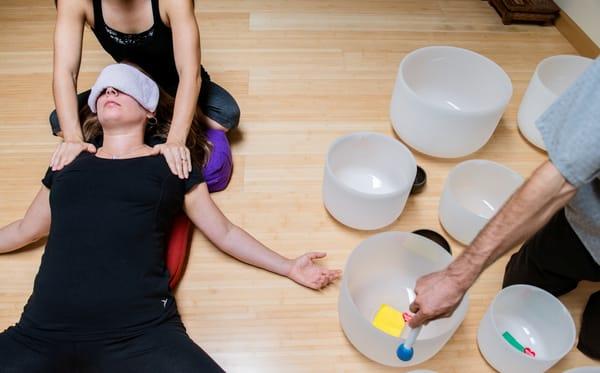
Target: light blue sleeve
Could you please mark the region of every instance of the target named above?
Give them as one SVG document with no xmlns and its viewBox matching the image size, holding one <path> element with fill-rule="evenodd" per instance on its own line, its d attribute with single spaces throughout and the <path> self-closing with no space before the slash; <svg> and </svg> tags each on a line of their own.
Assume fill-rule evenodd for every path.
<svg viewBox="0 0 600 373">
<path fill-rule="evenodd" d="M 576 187 L 586 184 L 600 176 L 600 57 L 541 115 L 536 124 L 541 133 L 551 161 L 568 181 Z"/>
</svg>

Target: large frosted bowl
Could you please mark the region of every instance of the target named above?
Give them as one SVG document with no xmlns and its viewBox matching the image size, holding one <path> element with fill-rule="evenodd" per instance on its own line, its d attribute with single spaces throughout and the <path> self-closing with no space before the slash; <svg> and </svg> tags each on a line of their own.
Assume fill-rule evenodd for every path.
<svg viewBox="0 0 600 373">
<path fill-rule="evenodd" d="M 514 192 L 523 183 L 523 177 L 514 171 L 500 164 L 485 160 L 468 160 L 457 165 L 450 172 L 444 184 L 439 206 L 439 219 L 445 230 L 458 241 L 466 245 L 470 244 L 479 232 L 496 213 Z"/>
<path fill-rule="evenodd" d="M 571 349 L 575 342 L 575 324 L 570 314 L 561 302 L 549 293 L 539 288 L 527 285 L 516 285 L 505 288 L 498 293 L 485 314 L 479 326 L 477 340 L 480 351 L 489 364 L 500 372 L 515 373 L 529 373 L 544 372 L 565 356 Z M 535 353 L 534 357 L 529 356 L 509 343 L 503 336 L 506 331 L 523 347 L 527 347 Z"/>
<path fill-rule="evenodd" d="M 519 129 L 525 138 L 530 142 L 541 149 L 546 150 L 541 134 L 535 125 L 536 121 L 543 113 L 576 79 L 591 64 L 593 60 L 588 58 L 574 55 L 559 55 L 549 57 L 541 61 L 536 68 L 521 102 L 517 117 L 518 125 Z"/>
<path fill-rule="evenodd" d="M 338 309 L 340 322 L 346 336 L 356 349 L 369 358 L 384 365 L 396 367 L 404 367 L 421 363 L 436 355 L 448 341 L 464 319 L 468 306 L 468 296 L 464 297 L 457 309 L 451 317 L 434 321 L 423 327 L 414 345 L 414 357 L 409 361 L 401 361 L 396 355 L 397 348 L 404 340 L 387 334 L 372 326 L 372 321 L 381 304 L 387 304 L 400 311 L 407 311 L 413 299 L 411 294 L 417 279 L 426 274 L 443 269 L 451 262 L 452 256 L 436 243 L 416 234 L 401 232 L 386 232 L 371 236 L 354 249 L 347 261 L 339 295 Z"/>
<path fill-rule="evenodd" d="M 358 132 L 338 138 L 330 147 L 326 158 L 322 191 L 324 204 L 332 216 L 341 223 L 356 229 L 368 230 L 381 228 L 390 224 L 398 218 L 404 208 L 416 175 L 416 161 L 406 146 L 391 137 L 376 133 L 366 132 Z"/>
<path fill-rule="evenodd" d="M 481 55 L 466 49 L 446 46 L 434 46 L 418 49 L 408 54 L 400 63 L 391 101 L 390 114 L 393 127 L 400 138 L 406 143 L 418 151 L 435 157 L 450 158 L 465 156 L 478 150 L 488 141 L 495 129 L 512 95 L 512 84 L 508 76 L 496 63 Z"/>
</svg>

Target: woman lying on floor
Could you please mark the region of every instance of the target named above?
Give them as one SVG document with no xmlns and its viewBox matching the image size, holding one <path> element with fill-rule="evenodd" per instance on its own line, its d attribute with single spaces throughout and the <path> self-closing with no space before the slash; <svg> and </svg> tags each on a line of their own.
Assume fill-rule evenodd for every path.
<svg viewBox="0 0 600 373">
<path fill-rule="evenodd" d="M 94 154 L 85 152 L 60 171 L 48 170 L 42 181 L 43 185 L 28 210 L 24 218 L 0 229 L 0 252 L 12 251 L 48 234 L 47 244 L 35 282 L 33 292 L 18 323 L 0 334 L 0 366 L 3 372 L 178 372 L 221 371 L 220 367 L 188 337 L 177 310 L 175 300 L 168 286 L 169 274 L 164 264 L 166 239 L 174 218 L 183 208 L 191 220 L 219 249 L 244 262 L 290 278 L 300 284 L 315 289 L 323 288 L 340 276 L 340 271 L 324 269 L 312 261 L 324 257 L 325 253 L 308 253 L 292 260 L 273 252 L 227 219 L 213 202 L 198 170 L 207 157 L 208 143 L 190 132 L 188 146 L 194 154 L 203 154 L 204 158 L 196 160 L 188 179 L 180 179 L 170 171 L 166 161 L 143 140 L 168 133 L 168 118 L 163 118 L 165 100 L 154 81 L 133 66 L 115 63 L 104 69 L 93 87 L 88 103 L 92 112 L 85 121 L 84 132 L 88 138 L 99 134 L 103 135 L 103 146 Z"/>
</svg>

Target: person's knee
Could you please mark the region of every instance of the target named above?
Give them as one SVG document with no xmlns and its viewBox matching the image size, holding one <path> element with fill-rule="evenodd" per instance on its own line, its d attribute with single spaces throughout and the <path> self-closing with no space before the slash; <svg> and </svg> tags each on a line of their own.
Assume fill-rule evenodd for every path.
<svg viewBox="0 0 600 373">
<path fill-rule="evenodd" d="M 534 240 L 530 240 L 525 243 L 518 252 L 512 255 L 506 266 L 502 286 L 502 288 L 519 284 L 525 284 L 538 287 L 547 291 L 555 296 L 559 296 L 569 292 L 577 287 L 578 281 L 568 278 L 549 269 L 544 266 L 543 260 L 540 256 L 543 252 L 540 243 Z"/>
<path fill-rule="evenodd" d="M 213 113 L 209 112 L 207 116 L 208 121 L 207 122 L 209 128 L 214 129 L 220 130 L 224 132 L 227 132 L 236 128 L 239 126 L 240 116 L 240 109 L 235 100 L 231 100 L 233 101 L 227 106 L 221 109 L 220 113 Z"/>
<path fill-rule="evenodd" d="M 516 284 L 528 284 L 533 274 L 538 272 L 539 269 L 536 263 L 535 256 L 536 246 L 534 240 L 530 239 L 522 245 L 520 249 L 510 257 L 505 269 L 502 287 L 504 288 Z"/>
<path fill-rule="evenodd" d="M 504 288 L 520 283 L 520 279 L 518 275 L 520 271 L 518 271 L 518 267 L 519 267 L 517 263 L 519 260 L 520 253 L 518 252 L 513 254 L 506 265 L 503 279 L 502 288 Z"/>
<path fill-rule="evenodd" d="M 200 105 L 203 112 L 208 118 L 217 123 L 221 127 L 211 126 L 213 128 L 220 129 L 226 131 L 237 128 L 239 124 L 241 113 L 240 107 L 234 97 L 225 89 L 214 82 L 210 82 L 207 86 L 205 94 L 202 96 Z"/>
<path fill-rule="evenodd" d="M 240 118 L 241 114 L 240 108 L 236 101 L 232 98 L 232 100 L 230 104 L 227 108 L 227 113 L 226 113 L 228 128 L 230 130 L 237 128 L 239 125 Z"/>
<path fill-rule="evenodd" d="M 215 112 L 217 122 L 221 123 L 227 130 L 231 130 L 237 128 L 239 124 L 241 113 L 239 105 L 233 96 L 225 89 L 215 84 L 215 101 L 214 105 L 220 109 Z"/>
<path fill-rule="evenodd" d="M 598 291 L 590 296 L 590 297 L 583 313 L 579 338 L 577 346 L 578 349 L 587 356 L 594 359 L 600 359 L 600 291 Z"/>
</svg>

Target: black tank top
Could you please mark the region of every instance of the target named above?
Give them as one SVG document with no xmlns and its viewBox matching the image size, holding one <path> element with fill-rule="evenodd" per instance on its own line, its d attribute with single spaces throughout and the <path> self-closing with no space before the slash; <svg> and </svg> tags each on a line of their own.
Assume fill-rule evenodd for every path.
<svg viewBox="0 0 600 373">
<path fill-rule="evenodd" d="M 151 0 L 153 17 L 153 24 L 151 28 L 139 34 L 126 34 L 113 29 L 106 25 L 102 11 L 101 0 L 93 0 L 94 18 L 94 26 L 92 30 L 103 48 L 118 62 L 128 60 L 138 65 L 143 69 L 164 89 L 171 95 L 175 96 L 179 80 L 178 73 L 176 69 L 173 46 L 173 37 L 171 29 L 161 21 L 158 0 Z M 203 74 L 203 79 L 207 78 L 207 74 Z"/>
</svg>

